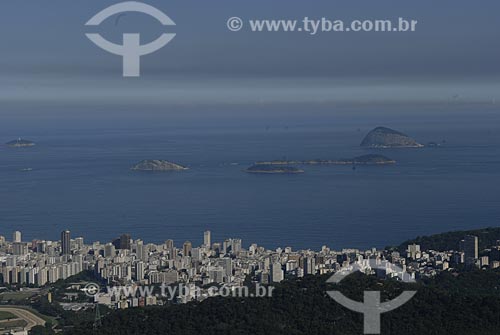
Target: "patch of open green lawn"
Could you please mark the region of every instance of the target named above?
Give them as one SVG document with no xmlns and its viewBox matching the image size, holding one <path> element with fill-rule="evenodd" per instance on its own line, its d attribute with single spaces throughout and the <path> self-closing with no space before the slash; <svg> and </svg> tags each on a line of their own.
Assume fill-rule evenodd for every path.
<svg viewBox="0 0 500 335">
<path fill-rule="evenodd" d="M 27 325 L 26 321 L 22 320 L 15 320 L 13 321 L 4 321 L 0 322 L 0 329 L 6 330 L 11 329 L 19 328 L 23 328 Z"/>
<path fill-rule="evenodd" d="M 0 311 L 0 321 L 3 320 L 13 319 L 18 318 L 15 315 L 9 312 L 5 311 Z"/>
<path fill-rule="evenodd" d="M 27 299 L 34 295 L 33 294 L 32 292 L 7 292 L 0 294 L 0 300 L 3 301 L 7 301 L 11 300 L 16 301 L 22 301 Z"/>
<path fill-rule="evenodd" d="M 53 325 L 57 325 L 58 323 L 57 319 L 54 317 L 42 314 L 36 310 L 28 306 L 16 305 L 0 305 L 0 307 L 4 307 L 8 308 L 9 307 L 19 309 L 24 309 L 48 322 L 52 323 Z"/>
</svg>

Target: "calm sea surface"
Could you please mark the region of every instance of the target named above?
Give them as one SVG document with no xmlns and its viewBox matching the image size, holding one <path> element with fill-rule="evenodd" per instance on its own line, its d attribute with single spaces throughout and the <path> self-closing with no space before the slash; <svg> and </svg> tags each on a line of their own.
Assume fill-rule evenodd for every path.
<svg viewBox="0 0 500 335">
<path fill-rule="evenodd" d="M 98 240 L 106 242 L 126 232 L 152 243 L 172 238 L 180 246 L 186 239 L 201 244 L 203 230 L 211 229 L 214 240 L 240 236 L 246 246 L 254 242 L 270 248 L 281 246 L 318 249 L 324 244 L 334 248 L 352 247 L 365 248 L 395 244 L 415 236 L 447 231 L 500 225 L 500 119 L 493 112 L 479 119 L 472 117 L 430 117 L 400 118 L 391 123 L 389 119 L 365 118 L 361 121 L 351 118 L 312 120 L 308 118 L 257 120 L 250 122 L 202 122 L 192 126 L 187 122 L 181 126 L 152 117 L 150 122 L 99 123 L 71 121 L 65 123 L 44 121 L 39 127 L 35 121 L 26 125 L 13 121 L 0 127 L 0 139 L 3 143 L 21 136 L 37 141 L 37 147 L 16 150 L 0 145 L 0 234 L 10 239 L 13 230 L 21 230 L 25 239 L 58 239 L 60 230 L 71 229 L 73 237 L 84 236 L 87 242 Z M 352 157 L 368 153 L 381 153 L 397 160 L 397 165 L 384 167 L 306 166 L 304 175 L 254 175 L 241 172 L 255 161 L 277 159 L 328 159 Z M 440 148 L 365 150 L 358 145 L 368 130 L 379 125 L 386 125 L 408 133 L 421 142 L 446 141 Z M 130 171 L 130 167 L 142 159 L 163 159 L 190 166 L 190 171 L 169 173 L 141 173 Z"/>
</svg>

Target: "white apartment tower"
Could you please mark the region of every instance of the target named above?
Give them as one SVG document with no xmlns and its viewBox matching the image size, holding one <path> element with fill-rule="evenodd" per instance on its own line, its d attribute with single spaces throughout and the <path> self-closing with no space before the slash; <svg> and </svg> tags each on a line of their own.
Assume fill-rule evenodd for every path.
<svg viewBox="0 0 500 335">
<path fill-rule="evenodd" d="M 13 234 L 13 242 L 16 243 L 20 243 L 22 240 L 22 235 L 20 231 L 15 231 Z"/>
</svg>

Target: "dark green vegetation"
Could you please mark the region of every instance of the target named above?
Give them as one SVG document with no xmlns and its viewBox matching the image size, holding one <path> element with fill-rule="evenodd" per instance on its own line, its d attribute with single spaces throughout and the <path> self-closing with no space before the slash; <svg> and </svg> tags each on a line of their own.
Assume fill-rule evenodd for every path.
<svg viewBox="0 0 500 335">
<path fill-rule="evenodd" d="M 76 275 L 69 277 L 64 280 L 59 280 L 52 285 L 52 294 L 53 300 L 58 301 L 62 301 L 66 293 L 76 293 L 79 295 L 77 297 L 73 297 L 73 302 L 88 302 L 88 296 L 81 290 L 76 288 L 72 289 L 68 288 L 72 285 L 80 286 L 84 286 L 86 283 L 90 282 L 102 284 L 99 280 L 95 275 L 93 271 L 86 270 Z"/>
<path fill-rule="evenodd" d="M 408 245 L 413 243 L 420 244 L 422 250 L 430 250 L 441 251 L 458 250 L 459 246 L 459 241 L 463 239 L 467 235 L 471 235 L 478 236 L 479 240 L 479 251 L 483 250 L 497 244 L 496 241 L 500 241 L 500 228 L 485 228 L 487 229 L 482 229 L 466 231 L 458 231 L 439 234 L 428 236 L 418 237 L 412 240 L 409 240 L 401 244 L 398 248 L 402 253 L 406 249 Z"/>
<path fill-rule="evenodd" d="M 350 276 L 338 286 L 331 286 L 325 283 L 328 276 L 314 276 L 287 281 L 276 286 L 273 298 L 212 298 L 200 303 L 124 310 L 110 313 L 104 318 L 98 333 L 103 335 L 126 334 L 167 334 L 171 335 L 212 334 L 222 335 L 245 334 L 259 335 L 280 334 L 346 334 L 362 334 L 363 319 L 361 315 L 350 311 L 339 305 L 326 295 L 327 290 L 337 289 L 353 299 L 361 301 L 364 289 L 383 290 L 383 299 L 391 299 L 398 295 L 405 289 L 417 289 L 418 293 L 411 301 L 399 309 L 384 315 L 382 319 L 382 334 L 490 335 L 497 334 L 500 327 L 500 271 L 479 271 L 456 274 L 444 273 L 433 279 L 409 286 L 393 281 L 380 281 L 375 278 L 357 274 Z M 92 334 L 92 323 L 83 323 L 66 333 L 75 335 Z"/>
<path fill-rule="evenodd" d="M 91 309 L 78 312 L 66 311 L 57 303 L 49 303 L 46 297 L 42 297 L 33 304 L 33 308 L 45 315 L 57 318 L 57 329 L 65 329 L 65 334 L 73 334 L 72 330 L 74 327 L 79 328 L 85 328 L 94 321 L 95 312 Z M 39 328 L 40 333 L 35 334 L 51 334 L 52 322 L 47 322 L 43 330 Z M 100 306 L 100 309 L 103 314 L 109 313 L 108 307 Z"/>
<path fill-rule="evenodd" d="M 69 329 L 78 326 L 83 326 L 94 320 L 94 310 L 87 310 L 76 313 L 71 311 L 66 311 L 56 302 L 61 300 L 66 292 L 73 292 L 66 288 L 71 284 L 85 282 L 99 282 L 92 271 L 84 271 L 79 274 L 70 277 L 65 280 L 60 280 L 53 284 L 51 289 L 52 297 L 55 302 L 50 303 L 46 295 L 38 297 L 31 305 L 36 312 L 38 316 L 46 320 L 45 326 L 36 326 L 30 331 L 30 335 L 48 335 L 55 334 L 52 326 L 56 325 L 57 329 L 66 329 L 70 335 Z M 88 302 L 88 297 L 80 291 L 72 291 L 81 293 L 75 301 Z M 108 311 L 108 307 L 100 306 L 102 311 Z"/>
<path fill-rule="evenodd" d="M 31 329 L 29 333 L 29 335 L 49 335 L 56 334 L 49 324 L 48 324 L 44 326 L 36 326 Z"/>
</svg>

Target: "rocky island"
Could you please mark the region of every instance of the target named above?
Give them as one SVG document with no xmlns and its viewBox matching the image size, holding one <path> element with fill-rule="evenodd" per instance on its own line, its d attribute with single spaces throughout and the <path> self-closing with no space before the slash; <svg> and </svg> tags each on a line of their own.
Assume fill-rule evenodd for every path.
<svg viewBox="0 0 500 335">
<path fill-rule="evenodd" d="M 35 144 L 34 142 L 30 141 L 21 138 L 17 138 L 19 139 L 11 141 L 7 143 L 6 144 L 6 145 L 13 148 L 30 147 L 34 146 Z"/>
<path fill-rule="evenodd" d="M 143 160 L 131 168 L 131 170 L 138 171 L 179 171 L 188 170 L 188 168 L 184 166 L 174 163 L 163 160 Z"/>
<path fill-rule="evenodd" d="M 263 162 L 257 162 L 256 165 L 275 165 L 273 166 L 282 165 L 353 165 L 383 165 L 394 164 L 397 162 L 392 159 L 382 155 L 374 154 L 370 154 L 348 159 L 328 160 L 317 159 L 313 160 L 295 161 L 279 160 Z"/>
<path fill-rule="evenodd" d="M 260 174 L 297 174 L 304 173 L 304 171 L 295 167 L 289 166 L 282 166 L 270 164 L 256 164 L 252 166 L 245 170 L 245 172 L 249 173 Z"/>
<path fill-rule="evenodd" d="M 407 135 L 398 131 L 385 127 L 377 127 L 368 133 L 361 143 L 361 147 L 374 148 L 420 148 L 424 146 L 415 140 Z"/>
</svg>

